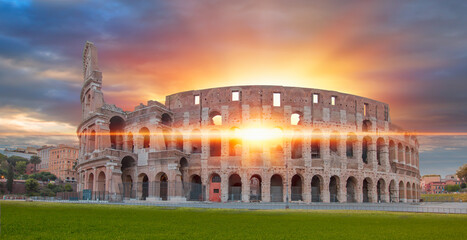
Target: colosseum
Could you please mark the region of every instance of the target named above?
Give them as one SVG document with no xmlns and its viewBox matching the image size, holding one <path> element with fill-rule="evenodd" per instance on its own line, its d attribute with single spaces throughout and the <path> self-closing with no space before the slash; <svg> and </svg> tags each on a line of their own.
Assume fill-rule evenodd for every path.
<svg viewBox="0 0 467 240">
<path fill-rule="evenodd" d="M 390 110 L 387 104 L 363 97 L 332 91 L 307 88 L 276 86 L 235 86 L 187 91 L 166 96 L 165 103 L 150 101 L 135 107 L 134 111 L 126 111 L 105 102 L 102 90 L 102 74 L 98 69 L 97 49 L 92 43 L 86 42 L 83 54 L 83 70 L 84 80 L 80 97 L 82 105 L 82 121 L 77 130 L 80 146 L 78 169 L 79 177 L 78 189 L 92 194 L 92 199 L 115 201 L 140 201 L 283 202 L 287 201 L 308 203 L 316 202 L 416 202 L 419 198 L 419 146 L 416 136 L 391 124 Z"/>
</svg>

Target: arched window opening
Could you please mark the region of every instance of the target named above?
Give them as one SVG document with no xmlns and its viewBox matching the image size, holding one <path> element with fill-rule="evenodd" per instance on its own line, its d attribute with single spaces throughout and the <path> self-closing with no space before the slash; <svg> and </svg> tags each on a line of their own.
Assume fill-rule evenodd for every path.
<svg viewBox="0 0 467 240">
<path fill-rule="evenodd" d="M 314 175 L 316 176 L 313 176 L 311 184 L 312 200 L 312 202 L 321 202 L 321 181 L 320 176 Z"/>
<path fill-rule="evenodd" d="M 377 161 L 378 165 L 382 165 L 382 158 L 384 147 L 384 139 L 382 138 L 378 138 L 377 143 Z"/>
<path fill-rule="evenodd" d="M 400 163 L 404 163 L 404 149 L 401 143 L 399 143 L 397 147 L 398 147 L 398 160 Z"/>
<path fill-rule="evenodd" d="M 363 163 L 368 164 L 369 152 L 369 146 L 371 143 L 371 138 L 367 136 L 366 135 L 363 139 L 362 144 L 362 159 Z"/>
<path fill-rule="evenodd" d="M 364 120 L 362 124 L 362 131 L 364 132 L 368 132 L 372 130 L 372 124 L 370 120 Z"/>
<path fill-rule="evenodd" d="M 411 155 L 410 150 L 408 146 L 406 146 L 405 151 L 405 162 L 408 166 L 411 162 Z"/>
<path fill-rule="evenodd" d="M 92 152 L 90 153 L 94 152 L 96 143 L 96 133 L 93 129 L 92 131 L 89 139 L 89 152 Z"/>
<path fill-rule="evenodd" d="M 337 176 L 332 176 L 329 183 L 330 203 L 331 202 L 338 202 L 339 200 L 338 196 L 339 186 L 339 180 Z"/>
<path fill-rule="evenodd" d="M 270 191 L 271 197 L 271 202 L 283 202 L 283 185 L 282 178 L 280 175 L 276 174 L 271 177 Z"/>
<path fill-rule="evenodd" d="M 396 158 L 396 147 L 394 141 L 391 140 L 389 143 L 389 158 L 392 163 Z"/>
<path fill-rule="evenodd" d="M 292 150 L 291 155 L 292 153 L 292 159 L 297 159 L 302 158 L 302 152 L 303 154 L 302 146 L 303 148 L 303 143 L 302 138 L 303 140 L 303 134 L 302 136 L 301 132 L 296 130 L 294 133 L 292 140 Z"/>
<path fill-rule="evenodd" d="M 229 147 L 229 156 L 241 156 L 242 152 L 242 140 L 240 136 L 239 128 L 233 127 L 230 132 Z"/>
<path fill-rule="evenodd" d="M 165 149 L 168 150 L 169 150 L 170 146 L 170 142 L 172 138 L 172 132 L 170 130 L 164 129 L 162 130 L 164 141 Z"/>
<path fill-rule="evenodd" d="M 110 119 L 109 129 L 110 131 L 111 147 L 112 149 L 121 150 L 123 150 L 123 135 L 125 122 L 122 118 L 118 116 L 115 116 Z"/>
<path fill-rule="evenodd" d="M 139 133 L 142 138 L 142 145 L 143 149 L 146 149 L 150 147 L 150 132 L 148 128 L 146 127 L 144 127 L 140 129 Z"/>
<path fill-rule="evenodd" d="M 316 159 L 321 157 L 320 151 L 321 145 L 320 143 L 322 138 L 321 133 L 318 131 L 320 130 L 314 130 L 312 135 L 311 146 L 311 157 Z"/>
<path fill-rule="evenodd" d="M 330 153 L 335 155 L 338 154 L 338 150 L 339 138 L 340 137 L 339 133 L 334 131 L 334 132 L 331 133 L 329 145 L 330 151 Z"/>
<path fill-rule="evenodd" d="M 210 139 L 210 156 L 212 157 L 221 156 L 221 139 L 220 132 L 217 130 L 211 130 Z"/>
<path fill-rule="evenodd" d="M 262 199 L 262 184 L 261 177 L 258 175 L 253 175 L 250 180 L 250 201 L 254 202 L 261 201 Z"/>
<path fill-rule="evenodd" d="M 297 174 L 292 177 L 291 188 L 291 200 L 294 201 L 302 201 L 302 178 L 298 175 Z"/>
<path fill-rule="evenodd" d="M 200 130 L 196 129 L 192 131 L 191 136 L 191 143 L 192 153 L 201 153 L 202 149 L 201 148 L 201 134 Z"/>
<path fill-rule="evenodd" d="M 346 184 L 347 198 L 347 202 L 351 203 L 357 201 L 356 194 L 357 184 L 357 180 L 353 177 L 349 177 L 347 180 Z"/>
<path fill-rule="evenodd" d="M 302 123 L 302 114 L 300 112 L 296 112 L 292 114 L 291 115 L 290 121 L 291 125 L 301 125 Z"/>
<path fill-rule="evenodd" d="M 363 198 L 363 202 L 370 202 L 370 189 L 372 188 L 371 184 L 371 180 L 369 178 L 365 178 L 363 181 L 362 188 Z"/>
<path fill-rule="evenodd" d="M 349 133 L 347 137 L 346 144 L 346 154 L 347 158 L 354 158 L 354 145 L 356 144 L 357 140 L 356 135 L 353 133 Z"/>
<path fill-rule="evenodd" d="M 182 152 L 183 152 L 184 148 L 183 136 L 180 132 L 176 132 L 175 134 L 176 144 L 176 149 Z"/>
<path fill-rule="evenodd" d="M 165 125 L 170 126 L 172 123 L 172 119 L 170 115 L 166 113 L 164 113 L 163 115 L 162 113 L 161 119 L 161 123 Z"/>
<path fill-rule="evenodd" d="M 240 201 L 241 199 L 242 191 L 242 185 L 241 178 L 238 174 L 234 174 L 229 177 L 229 193 L 228 200 L 233 201 Z"/>
<path fill-rule="evenodd" d="M 210 123 L 211 125 L 215 125 L 219 126 L 222 125 L 222 117 L 220 113 L 216 111 L 214 111 L 209 114 L 210 119 Z"/>
</svg>

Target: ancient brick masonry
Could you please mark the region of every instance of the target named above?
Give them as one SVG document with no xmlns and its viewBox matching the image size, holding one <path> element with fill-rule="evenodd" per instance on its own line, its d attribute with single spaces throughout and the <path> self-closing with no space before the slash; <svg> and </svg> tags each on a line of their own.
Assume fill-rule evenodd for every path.
<svg viewBox="0 0 467 240">
<path fill-rule="evenodd" d="M 166 97 L 165 105 L 152 100 L 145 105 L 141 104 L 131 112 L 126 112 L 115 106 L 105 103 L 102 91 L 102 73 L 98 70 L 97 50 L 92 43 L 86 42 L 83 56 L 84 80 L 81 97 L 83 119 L 77 130 L 80 142 L 79 171 L 79 190 L 88 189 L 97 192 L 104 192 L 109 199 L 133 199 L 182 201 L 189 200 L 230 201 L 285 201 L 288 194 L 291 201 L 318 202 L 411 202 L 419 200 L 419 145 L 416 137 L 392 125 L 387 104 L 362 97 L 332 91 L 304 88 L 276 86 L 238 86 L 189 91 L 173 94 Z M 266 128 L 280 136 L 276 141 L 263 140 L 253 144 L 237 131 Z M 193 194 L 195 188 L 200 194 Z"/>
</svg>

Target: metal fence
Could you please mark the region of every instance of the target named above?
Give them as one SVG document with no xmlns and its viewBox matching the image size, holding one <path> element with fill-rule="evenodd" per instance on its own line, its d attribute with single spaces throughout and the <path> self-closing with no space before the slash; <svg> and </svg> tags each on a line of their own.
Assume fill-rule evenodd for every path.
<svg viewBox="0 0 467 240">
<path fill-rule="evenodd" d="M 123 200 L 148 200 L 163 201 L 174 200 L 181 199 L 179 200 L 198 201 L 206 201 L 206 189 L 204 185 L 198 183 L 176 182 L 171 182 L 157 181 L 155 182 L 148 182 L 126 183 L 119 184 L 119 198 Z"/>
</svg>

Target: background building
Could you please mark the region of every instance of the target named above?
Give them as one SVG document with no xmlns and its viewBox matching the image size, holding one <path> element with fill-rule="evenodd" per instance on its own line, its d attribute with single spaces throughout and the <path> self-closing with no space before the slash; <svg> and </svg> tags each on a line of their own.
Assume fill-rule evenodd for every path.
<svg viewBox="0 0 467 240">
<path fill-rule="evenodd" d="M 74 167 L 77 161 L 79 155 L 79 151 L 77 148 L 65 145 L 60 145 L 56 147 L 49 150 L 49 158 L 48 167 L 47 171 L 57 176 L 60 180 L 73 182 L 77 180 L 77 175 L 76 171 Z"/>
<path fill-rule="evenodd" d="M 37 149 L 38 155 L 41 159 L 41 163 L 37 166 L 37 170 L 40 171 L 48 171 L 49 165 L 50 154 L 50 150 L 54 149 L 54 146 L 42 146 L 41 148 Z"/>
</svg>

